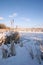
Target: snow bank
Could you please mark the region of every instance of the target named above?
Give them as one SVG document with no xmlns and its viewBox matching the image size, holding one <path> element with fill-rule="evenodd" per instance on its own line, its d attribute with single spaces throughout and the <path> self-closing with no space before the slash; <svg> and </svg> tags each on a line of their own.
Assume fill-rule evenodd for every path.
<svg viewBox="0 0 43 65">
<path fill-rule="evenodd" d="M 40 47 L 34 44 L 37 42 L 35 41 L 31 38 L 31 35 L 34 37 L 35 36 L 31 34 L 27 34 L 29 35 L 25 34 L 20 35 L 23 37 L 21 37 L 21 41 L 20 44 L 22 42 L 23 43 L 23 47 L 19 47 L 21 46 L 19 44 L 15 44 L 16 54 L 16 56 L 12 56 L 6 59 L 4 59 L 3 60 L 2 55 L 1 51 L 2 53 L 1 49 L 1 45 L 0 48 L 0 65 L 40 65 L 36 55 L 37 51 L 36 49 Z M 34 59 L 32 59 L 30 53 L 29 55 L 30 50 L 31 48 L 34 55 Z M 41 65 L 43 65 L 43 61 L 41 59 Z M 39 36 L 38 34 L 37 36 Z M 42 35 L 41 34 L 41 36 L 42 36 Z"/>
</svg>

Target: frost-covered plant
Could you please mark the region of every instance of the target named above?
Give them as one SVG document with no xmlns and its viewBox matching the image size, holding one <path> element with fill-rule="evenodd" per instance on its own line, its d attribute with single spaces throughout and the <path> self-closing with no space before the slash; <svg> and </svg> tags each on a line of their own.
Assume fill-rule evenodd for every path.
<svg viewBox="0 0 43 65">
<path fill-rule="evenodd" d="M 30 48 L 30 55 L 32 58 L 33 60 L 34 58 L 34 56 L 32 48 Z"/>
<path fill-rule="evenodd" d="M 20 43 L 20 47 L 23 47 L 23 43 L 21 41 Z"/>
<path fill-rule="evenodd" d="M 17 55 L 16 54 L 15 48 L 14 41 L 11 41 L 11 47 L 10 48 L 12 57 L 13 56 Z"/>
<path fill-rule="evenodd" d="M 5 45 L 6 43 L 9 44 L 11 40 L 14 40 L 15 43 L 19 42 L 20 38 L 20 36 L 18 32 L 14 32 L 13 34 L 13 31 L 10 35 L 6 35 L 5 40 Z"/>
<path fill-rule="evenodd" d="M 8 49 L 7 47 L 8 46 L 3 43 L 2 46 L 2 56 L 3 58 L 7 58 L 8 56 L 7 57 L 8 52 L 7 48 Z"/>
</svg>

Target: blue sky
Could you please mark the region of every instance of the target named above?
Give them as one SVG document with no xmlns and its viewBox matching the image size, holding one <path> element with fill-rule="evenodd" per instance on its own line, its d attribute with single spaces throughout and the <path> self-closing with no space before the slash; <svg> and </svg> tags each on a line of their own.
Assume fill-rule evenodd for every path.
<svg viewBox="0 0 43 65">
<path fill-rule="evenodd" d="M 14 20 L 14 28 L 17 24 L 18 27 L 43 27 L 43 0 L 0 0 L 0 23 L 3 23 L 7 25 L 8 26 L 10 26 L 10 22 L 13 18 Z"/>
</svg>

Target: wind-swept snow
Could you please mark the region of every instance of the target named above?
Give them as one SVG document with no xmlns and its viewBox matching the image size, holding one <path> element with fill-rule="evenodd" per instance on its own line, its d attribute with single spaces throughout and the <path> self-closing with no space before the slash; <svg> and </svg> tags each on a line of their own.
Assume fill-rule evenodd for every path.
<svg viewBox="0 0 43 65">
<path fill-rule="evenodd" d="M 19 44 L 15 44 L 16 56 L 12 56 L 8 58 L 5 59 L 3 58 L 2 57 L 1 45 L 0 48 L 0 65 L 40 65 L 39 62 L 38 58 L 37 57 L 37 50 L 35 49 L 39 49 L 39 46 L 35 45 L 37 42 L 32 39 L 33 38 L 30 38 L 35 36 L 35 33 L 34 36 L 31 34 L 21 34 L 21 36 L 20 43 L 23 43 L 23 47 L 19 46 L 21 45 Z M 32 55 L 30 54 L 32 51 L 34 58 L 32 60 Z M 43 65 L 43 61 L 41 59 L 41 65 Z M 38 34 L 37 36 L 39 36 Z M 31 51 L 31 52 L 30 53 L 30 51 Z"/>
</svg>

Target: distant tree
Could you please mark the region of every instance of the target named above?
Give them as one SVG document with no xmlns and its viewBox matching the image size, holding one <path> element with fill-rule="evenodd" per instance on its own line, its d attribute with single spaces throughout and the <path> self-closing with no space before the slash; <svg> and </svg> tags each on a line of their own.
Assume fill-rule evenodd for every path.
<svg viewBox="0 0 43 65">
<path fill-rule="evenodd" d="M 2 24 L 0 24 L 0 29 L 6 29 L 6 25 Z"/>
</svg>

